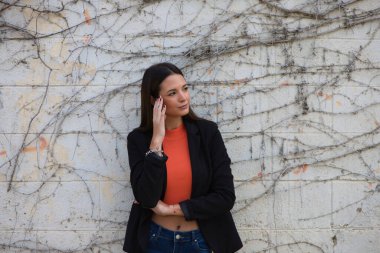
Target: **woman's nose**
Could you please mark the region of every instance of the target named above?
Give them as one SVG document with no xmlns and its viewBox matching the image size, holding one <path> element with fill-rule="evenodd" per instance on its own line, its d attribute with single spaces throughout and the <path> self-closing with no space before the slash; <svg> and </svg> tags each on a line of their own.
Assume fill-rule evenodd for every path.
<svg viewBox="0 0 380 253">
<path fill-rule="evenodd" d="M 186 98 L 184 93 L 181 91 L 177 94 L 180 95 L 178 97 L 180 101 L 185 100 L 185 98 Z"/>
</svg>

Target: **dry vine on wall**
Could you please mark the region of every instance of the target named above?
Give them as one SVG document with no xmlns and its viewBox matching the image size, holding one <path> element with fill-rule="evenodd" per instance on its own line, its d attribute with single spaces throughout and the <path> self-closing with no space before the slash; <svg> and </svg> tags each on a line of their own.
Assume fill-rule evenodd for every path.
<svg viewBox="0 0 380 253">
<path fill-rule="evenodd" d="M 309 0 L 286 1 L 277 0 L 225 1 L 142 0 L 136 1 L 69 1 L 0 1 L 0 250 L 6 252 L 121 252 L 129 209 L 133 199 L 130 187 L 126 139 L 127 133 L 139 124 L 139 85 L 144 69 L 153 63 L 169 60 L 182 68 L 191 87 L 193 107 L 200 116 L 217 122 L 225 140 L 232 162 L 237 198 L 233 214 L 244 244 L 243 252 L 375 252 L 379 249 L 380 223 L 379 213 L 380 137 L 380 2 L 375 0 Z"/>
</svg>

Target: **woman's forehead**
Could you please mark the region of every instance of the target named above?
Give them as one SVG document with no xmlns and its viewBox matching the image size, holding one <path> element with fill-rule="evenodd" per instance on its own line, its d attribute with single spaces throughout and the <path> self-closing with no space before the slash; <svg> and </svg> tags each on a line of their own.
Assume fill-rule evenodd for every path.
<svg viewBox="0 0 380 253">
<path fill-rule="evenodd" d="M 181 87 L 186 84 L 186 81 L 182 75 L 178 74 L 173 74 L 164 79 L 160 86 L 161 90 L 168 90 L 177 88 Z"/>
</svg>

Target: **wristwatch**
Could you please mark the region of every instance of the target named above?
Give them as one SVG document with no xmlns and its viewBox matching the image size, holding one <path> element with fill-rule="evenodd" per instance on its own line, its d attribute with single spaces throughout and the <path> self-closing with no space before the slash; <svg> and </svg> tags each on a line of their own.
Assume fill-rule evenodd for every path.
<svg viewBox="0 0 380 253">
<path fill-rule="evenodd" d="M 158 150 L 150 149 L 145 153 L 145 157 L 153 153 L 159 156 L 160 157 L 164 156 L 163 155 L 163 151 L 162 150 Z"/>
</svg>

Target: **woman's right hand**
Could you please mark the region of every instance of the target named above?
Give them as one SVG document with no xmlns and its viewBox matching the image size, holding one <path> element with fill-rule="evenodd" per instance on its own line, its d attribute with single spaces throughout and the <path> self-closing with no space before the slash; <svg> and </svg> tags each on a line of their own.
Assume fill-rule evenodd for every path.
<svg viewBox="0 0 380 253">
<path fill-rule="evenodd" d="M 150 149 L 157 150 L 161 150 L 162 148 L 162 144 L 165 134 L 165 122 L 166 114 L 165 116 L 166 109 L 166 105 L 163 105 L 163 100 L 161 96 L 155 101 L 153 109 L 153 134 L 150 146 Z"/>
</svg>

